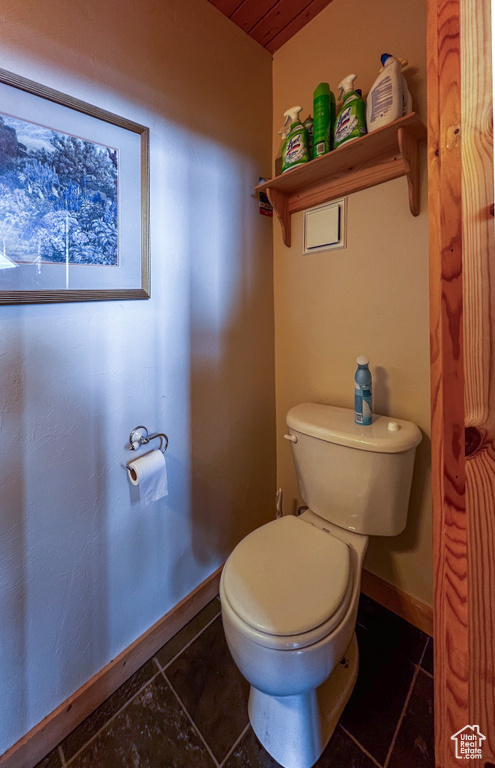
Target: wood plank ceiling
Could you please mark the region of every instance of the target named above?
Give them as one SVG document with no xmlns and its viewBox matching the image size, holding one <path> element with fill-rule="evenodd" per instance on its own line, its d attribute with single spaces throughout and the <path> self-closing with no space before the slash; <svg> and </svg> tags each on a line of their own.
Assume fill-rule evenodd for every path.
<svg viewBox="0 0 495 768">
<path fill-rule="evenodd" d="M 208 0 L 214 6 L 268 51 L 273 54 L 329 4 L 332 0 Z"/>
</svg>

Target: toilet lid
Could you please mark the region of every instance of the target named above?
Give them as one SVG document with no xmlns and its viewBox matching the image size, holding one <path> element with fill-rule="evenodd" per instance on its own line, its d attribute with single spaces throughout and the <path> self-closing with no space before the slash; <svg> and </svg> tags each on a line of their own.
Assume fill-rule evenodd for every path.
<svg viewBox="0 0 495 768">
<path fill-rule="evenodd" d="M 239 543 L 226 562 L 223 573 L 223 580 L 225 592 L 233 609 L 244 622 L 266 634 L 286 636 L 309 632 L 329 620 L 349 597 L 349 585 L 351 577 L 350 551 L 347 544 L 310 524 L 293 516 L 287 516 L 271 522 L 255 530 Z"/>
</svg>

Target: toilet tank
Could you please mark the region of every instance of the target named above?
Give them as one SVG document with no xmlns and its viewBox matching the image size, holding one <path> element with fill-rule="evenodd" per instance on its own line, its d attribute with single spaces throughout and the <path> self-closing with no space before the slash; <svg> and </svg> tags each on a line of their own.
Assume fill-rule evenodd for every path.
<svg viewBox="0 0 495 768">
<path fill-rule="evenodd" d="M 371 426 L 356 425 L 354 421 L 354 411 L 333 406 L 305 403 L 293 407 L 287 415 L 287 423 L 297 477 L 301 496 L 310 509 L 322 518 L 340 527 L 365 535 L 394 536 L 402 532 L 406 524 L 416 447 L 421 440 L 421 432 L 414 423 L 374 414 Z"/>
</svg>

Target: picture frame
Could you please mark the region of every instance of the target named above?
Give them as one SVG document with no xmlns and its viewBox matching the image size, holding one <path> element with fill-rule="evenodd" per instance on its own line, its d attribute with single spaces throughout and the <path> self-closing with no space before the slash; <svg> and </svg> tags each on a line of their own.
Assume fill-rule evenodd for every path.
<svg viewBox="0 0 495 768">
<path fill-rule="evenodd" d="M 6 70 L 0 69 L 0 304 L 11 304 L 140 299 L 151 298 L 149 208 L 150 201 L 149 128 Z"/>
</svg>

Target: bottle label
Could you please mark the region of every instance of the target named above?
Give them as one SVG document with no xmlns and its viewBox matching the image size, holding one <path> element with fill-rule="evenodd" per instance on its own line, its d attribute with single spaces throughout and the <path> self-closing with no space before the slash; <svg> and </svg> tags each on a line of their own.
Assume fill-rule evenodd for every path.
<svg viewBox="0 0 495 768">
<path fill-rule="evenodd" d="M 285 155 L 285 165 L 291 165 L 296 162 L 303 159 L 307 150 L 304 142 L 300 133 L 296 134 L 288 140 Z"/>
<path fill-rule="evenodd" d="M 303 125 L 306 129 L 308 134 L 308 138 L 313 136 L 314 132 L 314 127 L 313 120 L 306 120 Z"/>
<path fill-rule="evenodd" d="M 393 91 L 392 80 L 390 76 L 387 76 L 376 86 L 371 95 L 371 110 L 370 123 L 384 116 L 392 109 L 393 103 Z"/>
<path fill-rule="evenodd" d="M 353 110 L 353 105 L 347 107 L 340 112 L 337 122 L 335 132 L 335 143 L 341 142 L 350 136 L 358 124 L 358 119 L 356 115 L 352 114 Z"/>
<path fill-rule="evenodd" d="M 317 157 L 326 153 L 327 149 L 326 148 L 325 141 L 321 141 L 316 143 L 315 148 L 315 152 L 314 150 L 315 157 Z"/>
<path fill-rule="evenodd" d="M 355 423 L 363 425 L 370 425 L 372 422 L 372 394 L 371 387 L 363 390 L 359 385 L 355 384 Z"/>
<path fill-rule="evenodd" d="M 355 390 L 358 390 L 365 395 L 369 394 L 370 396 L 372 393 L 372 384 L 369 384 L 369 386 L 363 387 L 360 384 L 355 381 Z"/>
</svg>

